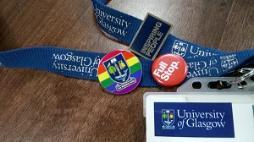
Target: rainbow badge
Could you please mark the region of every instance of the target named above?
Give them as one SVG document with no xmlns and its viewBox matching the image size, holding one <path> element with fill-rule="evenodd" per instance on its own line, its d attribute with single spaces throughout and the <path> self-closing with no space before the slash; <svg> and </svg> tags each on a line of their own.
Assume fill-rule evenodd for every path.
<svg viewBox="0 0 254 142">
<path fill-rule="evenodd" d="M 142 74 L 142 68 L 141 64 L 139 60 L 135 55 L 130 52 L 121 50 L 116 50 L 114 51 L 109 53 L 102 58 L 98 67 L 98 71 L 97 73 L 99 81 L 102 87 L 108 92 L 112 93 L 116 95 L 121 95 L 126 94 L 134 90 L 139 84 L 141 80 Z"/>
</svg>

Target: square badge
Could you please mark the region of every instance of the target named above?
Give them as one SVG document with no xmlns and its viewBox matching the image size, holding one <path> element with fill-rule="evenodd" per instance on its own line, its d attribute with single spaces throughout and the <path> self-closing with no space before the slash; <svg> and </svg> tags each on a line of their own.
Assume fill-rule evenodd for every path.
<svg viewBox="0 0 254 142">
<path fill-rule="evenodd" d="M 131 51 L 142 57 L 150 60 L 154 60 L 159 52 L 162 46 L 166 39 L 171 27 L 172 27 L 171 24 L 168 23 L 153 15 L 149 14 L 148 14 L 140 27 L 133 40 L 131 44 Z"/>
</svg>

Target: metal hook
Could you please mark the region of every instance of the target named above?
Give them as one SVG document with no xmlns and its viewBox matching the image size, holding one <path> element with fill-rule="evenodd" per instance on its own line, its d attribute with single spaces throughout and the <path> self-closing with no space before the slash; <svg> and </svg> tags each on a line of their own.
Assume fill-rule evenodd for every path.
<svg viewBox="0 0 254 142">
<path fill-rule="evenodd" d="M 254 68 L 243 68 L 238 71 L 238 72 L 243 74 L 242 76 L 238 77 L 234 80 L 233 80 L 229 83 L 233 83 L 238 85 L 238 88 L 242 88 L 241 89 L 245 87 L 246 87 L 246 85 L 245 80 L 254 76 Z"/>
</svg>

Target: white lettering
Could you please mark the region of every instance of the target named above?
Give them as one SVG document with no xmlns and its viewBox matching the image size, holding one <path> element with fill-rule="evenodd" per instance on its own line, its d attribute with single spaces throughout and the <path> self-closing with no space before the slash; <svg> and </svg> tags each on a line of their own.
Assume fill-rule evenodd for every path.
<svg viewBox="0 0 254 142">
<path fill-rule="evenodd" d="M 178 128 L 180 129 L 184 129 L 184 127 L 197 128 L 204 128 L 208 131 L 209 131 L 215 128 L 224 128 L 226 124 L 226 123 L 224 120 L 225 116 L 225 112 L 218 112 L 214 110 L 213 110 L 209 112 L 198 112 L 194 110 L 188 111 L 184 109 L 185 110 L 179 110 L 179 109 L 175 112 L 177 112 L 177 117 L 183 120 L 179 120 L 178 124 Z M 206 121 L 207 120 L 209 121 Z"/>
<path fill-rule="evenodd" d="M 125 36 L 127 35 L 127 31 L 126 30 L 129 26 L 132 23 L 127 22 L 127 20 L 126 20 L 121 17 L 117 17 L 100 9 L 96 7 L 95 10 L 95 15 L 98 21 L 99 25 L 106 29 L 110 32 L 117 34 L 121 36 Z"/>
<path fill-rule="evenodd" d="M 162 61 L 159 64 L 159 68 L 155 70 L 154 70 L 153 74 L 161 79 L 161 80 L 168 81 L 172 75 L 175 71 L 176 70 L 179 68 L 179 62 L 173 62 L 169 65 L 166 63 Z"/>
<path fill-rule="evenodd" d="M 53 53 L 52 56 L 53 61 L 52 66 L 53 69 L 58 70 L 62 72 L 64 71 L 81 73 L 82 75 L 87 74 L 90 76 L 96 76 L 97 72 L 97 67 L 100 61 L 100 57 L 98 56 L 95 57 L 95 58 L 79 56 L 74 55 L 73 52 L 69 52 L 65 54 L 59 54 Z"/>
</svg>

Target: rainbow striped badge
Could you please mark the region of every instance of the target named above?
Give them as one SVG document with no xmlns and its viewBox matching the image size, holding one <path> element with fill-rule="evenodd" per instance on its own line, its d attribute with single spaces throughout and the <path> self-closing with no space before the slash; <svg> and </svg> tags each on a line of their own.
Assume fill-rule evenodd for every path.
<svg viewBox="0 0 254 142">
<path fill-rule="evenodd" d="M 142 76 L 142 66 L 138 58 L 132 53 L 127 51 L 121 50 L 116 50 L 114 51 L 109 53 L 102 58 L 98 67 L 98 71 L 97 73 L 98 79 L 102 87 L 108 92 L 112 93 L 116 95 L 121 95 L 129 93 L 135 89 L 139 84 L 141 80 Z"/>
</svg>

